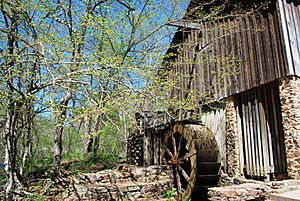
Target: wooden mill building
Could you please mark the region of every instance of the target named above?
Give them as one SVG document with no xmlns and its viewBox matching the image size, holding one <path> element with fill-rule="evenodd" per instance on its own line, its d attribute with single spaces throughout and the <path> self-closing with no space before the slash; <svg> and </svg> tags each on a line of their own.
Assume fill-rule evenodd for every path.
<svg viewBox="0 0 300 201">
<path fill-rule="evenodd" d="M 230 8 L 225 8 L 223 16 L 210 19 L 202 19 L 193 10 L 201 1 L 193 0 L 187 10 L 187 15 L 181 20 L 169 24 L 178 27 L 170 48 L 167 53 L 172 55 L 165 60 L 172 65 L 167 68 L 169 80 L 181 77 L 177 83 L 181 87 L 171 91 L 171 96 L 181 99 L 188 97 L 187 90 L 193 90 L 202 102 L 210 101 L 209 107 L 202 107 L 202 115 L 201 120 L 214 134 L 220 150 L 223 171 L 231 176 L 240 176 L 262 180 L 269 180 L 285 178 L 300 179 L 300 26 L 300 0 L 273 0 L 267 6 L 263 6 L 264 1 L 230 1 L 234 3 L 240 3 L 247 8 L 252 8 L 238 16 L 231 15 Z"/>
<path fill-rule="evenodd" d="M 192 0 L 182 20 L 176 21 L 170 21 L 169 25 L 178 27 L 168 51 L 159 75 L 176 83 L 167 93 L 172 100 L 193 99 L 190 102 L 195 108 L 187 112 L 179 108 L 171 108 L 171 111 L 183 111 L 187 118 L 172 118 L 165 113 L 160 113 L 153 117 L 153 113 L 137 114 L 137 129 L 132 131 L 128 140 L 128 159 L 130 163 L 141 165 L 148 165 L 167 164 L 172 166 L 174 174 L 174 184 L 180 196 L 195 197 L 209 186 L 220 185 L 220 176 L 246 179 L 250 178 L 265 181 L 287 179 L 300 179 L 300 0 L 275 0 L 271 1 L 259 0 L 240 1 L 234 0 Z M 201 114 L 196 117 L 188 114 Z"/>
</svg>

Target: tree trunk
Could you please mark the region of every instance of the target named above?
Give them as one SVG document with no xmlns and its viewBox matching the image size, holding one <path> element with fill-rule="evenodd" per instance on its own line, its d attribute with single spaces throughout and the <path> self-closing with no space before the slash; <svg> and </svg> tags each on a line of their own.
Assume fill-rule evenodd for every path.
<svg viewBox="0 0 300 201">
<path fill-rule="evenodd" d="M 94 139 L 93 154 L 93 160 L 96 160 L 97 159 L 97 155 L 99 148 L 99 140 L 100 136 L 99 135 L 99 131 L 101 127 L 100 125 L 101 121 L 101 117 L 100 114 L 97 114 L 96 119 L 94 131 L 95 135 Z"/>
<path fill-rule="evenodd" d="M 5 146 L 5 159 L 4 163 L 5 167 L 5 170 L 7 174 L 7 180 L 6 195 L 8 200 L 12 200 L 12 193 L 20 187 L 21 187 L 21 184 L 20 180 L 17 166 L 16 162 L 17 150 L 17 138 L 15 130 L 17 118 L 17 115 L 15 111 L 15 103 L 11 103 L 14 101 L 10 101 L 6 116 L 6 123 L 4 132 Z"/>
<path fill-rule="evenodd" d="M 89 152 L 90 154 L 92 146 L 93 140 L 93 139 L 91 135 L 91 119 L 88 115 L 88 113 L 84 118 L 85 135 L 83 140 L 84 142 L 84 149 L 83 158 L 84 160 L 88 160 Z"/>
<path fill-rule="evenodd" d="M 20 174 L 23 176 L 25 164 L 26 164 L 29 155 L 30 156 L 32 153 L 32 134 L 33 118 L 33 114 L 32 116 L 33 111 L 33 107 L 29 101 L 28 105 L 25 105 L 26 109 L 26 114 L 24 114 L 24 127 L 22 135 L 22 139 L 24 141 L 23 145 L 23 149 L 20 155 L 22 160 L 22 162 L 20 166 Z"/>
<path fill-rule="evenodd" d="M 52 168 L 54 172 L 59 171 L 60 167 L 62 150 L 62 137 L 65 119 L 66 119 L 67 109 L 68 104 L 70 99 L 71 99 L 71 95 L 69 92 L 61 99 L 59 107 L 60 114 L 57 118 L 57 122 L 55 131 L 54 142 L 54 157 L 53 164 Z"/>
</svg>

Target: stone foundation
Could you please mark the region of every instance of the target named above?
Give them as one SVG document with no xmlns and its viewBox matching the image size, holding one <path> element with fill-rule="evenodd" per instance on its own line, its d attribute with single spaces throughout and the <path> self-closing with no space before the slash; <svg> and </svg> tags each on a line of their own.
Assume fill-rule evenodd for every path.
<svg viewBox="0 0 300 201">
<path fill-rule="evenodd" d="M 280 87 L 280 97 L 282 114 L 283 122 L 283 126 L 285 138 L 287 165 L 288 176 L 294 179 L 300 179 L 300 77 L 290 77 L 281 80 Z"/>
<path fill-rule="evenodd" d="M 209 188 L 208 194 L 209 200 L 216 201 L 224 201 L 231 200 L 229 201 L 251 200 L 269 200 L 270 195 L 280 193 L 296 190 L 300 189 L 300 180 L 288 180 L 282 181 L 264 182 L 249 180 L 235 178 L 235 182 L 240 184 L 238 185 L 233 185 L 222 187 L 217 187 Z"/>
<path fill-rule="evenodd" d="M 231 97 L 226 100 L 226 148 L 227 168 L 227 172 L 229 176 L 237 176 L 241 175 L 240 168 L 240 161 L 239 156 L 240 158 L 239 147 L 239 140 L 237 130 L 237 119 L 236 112 L 235 101 L 233 97 Z"/>
<path fill-rule="evenodd" d="M 118 169 L 106 170 L 94 173 L 84 173 L 67 178 L 70 184 L 63 193 L 56 196 L 56 200 L 95 200 L 99 201 L 114 200 L 148 200 L 146 201 L 155 200 L 161 200 L 165 192 L 173 188 L 173 175 L 170 167 L 166 166 L 151 166 L 147 167 L 125 166 L 120 166 Z"/>
</svg>

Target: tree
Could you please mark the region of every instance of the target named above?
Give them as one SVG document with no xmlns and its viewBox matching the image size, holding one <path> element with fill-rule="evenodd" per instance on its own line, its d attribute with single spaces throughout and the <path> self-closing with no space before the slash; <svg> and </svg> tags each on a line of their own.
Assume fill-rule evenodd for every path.
<svg viewBox="0 0 300 201">
<path fill-rule="evenodd" d="M 161 46 L 163 40 L 162 31 L 167 19 L 175 15 L 175 4 L 168 0 L 159 2 L 155 1 L 100 1 L 90 0 L 86 1 L 24 0 L 0 1 L 1 18 L 0 26 L 1 54 L 1 96 L 3 100 L 6 114 L 4 122 L 3 138 L 5 142 L 5 169 L 7 173 L 8 183 L 6 190 L 9 200 L 22 185 L 22 170 L 32 150 L 33 119 L 42 111 L 49 108 L 56 122 L 54 139 L 55 143 L 53 169 L 58 170 L 60 166 L 62 147 L 61 143 L 65 121 L 70 120 L 68 111 L 73 102 L 77 111 L 88 111 L 95 114 L 93 124 L 86 125 L 87 130 L 93 129 L 97 134 L 103 121 L 110 121 L 109 114 L 111 110 L 120 109 L 125 113 L 138 105 L 134 100 L 141 96 L 141 88 L 148 72 L 156 68 L 159 63 L 151 61 L 152 57 L 161 54 Z M 97 153 L 98 141 L 96 136 L 94 146 L 94 153 Z M 163 10 L 168 7 L 173 8 L 164 14 Z M 77 119 L 87 115 L 80 112 Z M 78 100 L 85 102 L 85 104 L 79 104 Z M 161 14 L 158 18 L 157 13 Z"/>
</svg>

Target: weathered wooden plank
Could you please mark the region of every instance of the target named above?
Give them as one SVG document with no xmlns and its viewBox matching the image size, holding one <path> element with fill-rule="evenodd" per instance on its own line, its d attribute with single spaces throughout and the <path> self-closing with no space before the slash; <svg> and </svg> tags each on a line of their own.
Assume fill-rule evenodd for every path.
<svg viewBox="0 0 300 201">
<path fill-rule="evenodd" d="M 267 127 L 266 126 L 267 122 L 265 114 L 265 110 L 263 101 L 262 96 L 263 98 L 263 93 L 262 89 L 259 89 L 258 92 L 258 109 L 260 121 L 261 137 L 262 150 L 263 158 L 263 164 L 264 174 L 267 178 L 267 180 L 270 180 L 269 176 L 268 178 L 269 169 L 269 167 L 268 169 L 270 163 L 269 159 L 270 157 L 268 145 Z"/>
<path fill-rule="evenodd" d="M 255 148 L 253 132 L 253 124 L 252 115 L 251 98 L 251 94 L 249 93 L 246 94 L 247 98 L 247 110 L 248 116 L 247 120 L 248 124 L 249 140 L 250 150 L 251 150 L 250 154 L 251 164 L 250 162 L 251 176 L 257 175 L 256 174 L 255 157 Z"/>
<path fill-rule="evenodd" d="M 205 35 L 204 44 L 206 44 L 210 46 L 210 47 L 205 50 L 204 59 L 204 64 L 203 62 L 204 68 L 204 76 L 205 74 L 204 81 L 204 85 L 203 85 L 205 88 L 205 94 L 210 94 L 210 81 L 208 80 L 212 79 L 210 77 L 209 61 L 209 51 L 211 48 L 211 42 L 209 36 L 210 36 L 209 32 L 210 27 L 208 23 L 205 23 L 204 28 L 205 26 Z"/>
<path fill-rule="evenodd" d="M 187 33 L 186 45 L 186 49 L 185 52 L 186 52 L 185 59 L 187 61 L 185 61 L 184 76 L 184 98 L 188 97 L 187 96 L 188 90 L 187 92 L 188 86 L 188 85 L 190 78 L 189 74 L 191 67 L 191 47 L 192 35 L 192 31 L 191 31 Z"/>
<path fill-rule="evenodd" d="M 273 151 L 272 138 L 271 131 L 272 133 L 271 126 L 272 128 L 270 121 L 271 118 L 269 108 L 269 104 L 268 99 L 269 101 L 267 94 L 268 90 L 265 88 L 263 88 L 264 101 L 265 109 L 266 119 L 267 137 L 268 142 L 269 156 L 270 161 L 269 166 L 269 172 L 274 172 L 274 165 L 275 167 L 274 160 Z"/>
<path fill-rule="evenodd" d="M 260 84 L 262 84 L 268 80 L 267 71 L 267 67 L 266 66 L 268 65 L 266 55 L 266 49 L 265 45 L 263 41 L 265 40 L 264 35 L 264 30 L 262 30 L 260 29 L 264 29 L 261 27 L 263 22 L 263 17 L 260 13 L 259 15 L 257 27 L 260 31 L 257 32 L 258 36 L 257 39 L 259 54 L 259 62 L 257 62 L 261 65 L 260 68 Z"/>
<path fill-rule="evenodd" d="M 258 162 L 259 176 L 263 176 L 262 177 L 266 176 L 265 173 L 263 166 L 263 159 L 264 157 L 262 149 L 263 149 L 262 137 L 261 124 L 259 112 L 258 95 L 257 97 L 259 89 L 255 89 L 254 93 L 254 102 L 255 112 L 254 110 L 255 116 L 254 114 L 255 122 L 256 135 L 258 154 Z"/>
<path fill-rule="evenodd" d="M 183 38 L 182 51 L 183 53 L 180 58 L 179 72 L 180 74 L 179 73 L 180 83 L 180 99 L 178 100 L 183 100 L 184 96 L 184 83 L 185 81 L 183 77 L 184 73 L 185 65 L 186 45 L 186 36 L 185 38 L 186 34 L 184 30 L 183 33 Z"/>
<path fill-rule="evenodd" d="M 264 28 L 263 35 L 264 33 L 264 40 L 261 42 L 263 42 L 265 47 L 264 51 L 266 66 L 265 71 L 266 69 L 266 77 L 267 75 L 265 82 L 269 82 L 273 80 L 274 80 L 274 66 L 272 62 L 272 50 L 270 50 L 274 47 L 271 47 L 269 31 L 268 26 L 268 19 L 265 17 L 264 16 L 262 23 L 262 24 Z"/>
<path fill-rule="evenodd" d="M 239 68 L 237 64 L 238 63 L 238 59 L 239 57 L 237 47 L 236 49 L 238 42 L 238 33 L 239 31 L 237 22 L 234 20 L 233 19 L 230 23 L 230 27 L 232 27 L 230 30 L 229 29 L 231 41 L 230 39 L 231 53 L 230 51 L 232 61 L 231 62 L 233 70 L 233 74 L 231 77 L 231 84 L 229 94 L 233 94 L 240 91 L 238 81 L 239 77 L 240 77 L 238 72 L 239 70 Z M 237 29 L 236 31 L 234 28 L 234 27 Z"/>
<path fill-rule="evenodd" d="M 273 12 L 269 14 L 269 16 L 270 26 L 269 26 L 271 38 L 273 57 L 275 72 L 275 77 L 276 79 L 279 78 L 284 75 L 281 71 L 281 65 L 282 65 L 281 60 L 280 49 L 278 48 L 282 48 L 279 45 L 278 40 L 281 40 L 279 39 L 278 38 L 278 34 L 275 32 L 278 31 L 276 28 L 277 27 L 276 22 L 276 13 Z"/>
<path fill-rule="evenodd" d="M 214 96 L 214 98 L 218 99 L 219 97 L 215 87 L 217 80 L 216 82 L 215 68 L 216 66 L 214 60 L 216 53 L 216 41 L 215 32 L 217 31 L 217 27 L 215 26 L 215 22 L 211 22 L 209 23 L 208 24 L 208 40 L 211 44 L 210 53 L 209 51 L 207 57 L 209 76 L 210 76 L 208 79 L 208 87 L 210 92 L 209 94 L 213 96 Z"/>
<path fill-rule="evenodd" d="M 277 161 L 277 166 L 274 167 L 276 168 L 275 171 L 278 172 L 282 172 L 283 170 L 281 159 L 280 146 L 279 133 L 278 126 L 276 126 L 278 122 L 278 114 L 276 112 L 276 106 L 274 94 L 274 89 L 271 89 L 270 92 L 271 107 L 273 116 L 274 127 L 273 138 L 275 141 L 275 150 L 276 152 L 274 153 L 275 157 L 274 159 Z"/>
<path fill-rule="evenodd" d="M 300 75 L 300 68 L 298 68 L 300 65 L 300 55 L 298 47 L 298 41 L 299 35 L 297 23 L 294 18 L 295 18 L 294 11 L 295 6 L 293 4 L 294 1 L 290 1 L 292 2 L 286 4 L 287 13 L 286 14 L 288 27 L 289 33 L 289 37 L 290 45 L 292 53 L 294 66 L 295 75 Z"/>
<path fill-rule="evenodd" d="M 223 78 L 220 78 L 221 75 L 220 74 L 221 63 L 220 59 L 221 55 L 220 56 L 221 51 L 220 38 L 220 31 L 218 27 L 219 24 L 215 22 L 213 24 L 215 28 L 214 29 L 213 31 L 214 35 L 213 52 L 212 51 L 213 56 L 212 60 L 216 60 L 214 61 L 213 62 L 213 66 L 212 73 L 214 74 L 213 79 L 214 87 L 214 91 L 215 91 L 218 98 L 221 97 L 222 97 L 221 91 L 220 89 L 221 83 L 220 83 Z"/>
<path fill-rule="evenodd" d="M 197 36 L 198 30 L 194 30 L 193 32 L 192 30 L 192 39 L 193 37 L 192 44 L 192 54 L 191 52 L 192 56 L 192 77 L 191 75 L 192 80 L 191 84 L 191 88 L 195 93 L 196 89 L 196 73 L 197 63 L 196 65 L 197 57 L 197 49 L 198 45 L 197 44 Z"/>
<path fill-rule="evenodd" d="M 292 1 L 291 0 L 290 7 L 291 12 L 290 14 L 293 21 L 293 24 L 295 32 L 293 36 L 293 37 L 290 38 L 292 45 L 291 47 L 293 52 L 295 52 L 294 61 L 295 73 L 296 75 L 300 75 L 300 37 L 299 39 L 300 31 L 300 18 L 297 6 L 299 6 L 299 1 L 297 5 L 296 3 L 296 0 Z"/>
<path fill-rule="evenodd" d="M 219 95 L 220 97 L 224 97 L 224 90 L 226 82 L 226 76 L 224 73 L 224 65 L 225 67 L 224 60 L 225 56 L 224 51 L 224 39 L 223 26 L 225 25 L 223 25 L 220 20 L 218 23 L 218 28 L 217 33 L 218 31 L 218 37 L 217 39 L 219 43 L 219 47 L 215 47 L 219 50 L 218 55 L 216 55 L 216 58 L 219 62 L 218 67 L 216 64 L 215 68 L 220 72 L 218 72 L 219 76 L 216 78 L 218 82 L 219 86 Z"/>
<path fill-rule="evenodd" d="M 273 80 L 274 80 L 279 77 L 278 74 L 279 74 L 278 69 L 278 62 L 276 52 L 278 52 L 276 45 L 276 40 L 274 37 L 273 27 L 274 25 L 273 19 L 274 21 L 273 15 L 272 17 L 271 13 L 269 13 L 267 14 L 268 28 L 268 34 L 269 38 L 270 52 L 269 54 L 271 58 L 270 57 L 271 63 L 269 64 L 272 70 L 272 74 L 270 79 Z"/>
<path fill-rule="evenodd" d="M 249 67 L 250 63 L 249 46 L 248 47 L 247 32 L 246 19 L 244 19 L 242 20 L 241 33 L 242 43 L 243 55 L 242 59 L 243 63 L 243 68 L 244 79 L 245 77 L 244 81 L 241 82 L 244 83 L 245 87 L 245 89 L 250 89 L 251 87 L 250 82 L 251 84 L 251 73 Z"/>
<path fill-rule="evenodd" d="M 286 76 L 287 76 L 289 71 L 289 66 L 287 58 L 287 52 L 285 44 L 284 34 L 283 27 L 283 23 L 281 19 L 281 17 L 280 4 L 278 0 L 276 3 L 276 10 L 272 13 L 274 13 L 276 23 L 275 32 L 277 36 L 277 42 L 279 45 L 277 46 L 281 48 L 278 49 L 278 51 L 281 57 L 280 64 L 280 68 L 281 76 L 279 77 Z"/>
<path fill-rule="evenodd" d="M 239 91 L 244 91 L 246 88 L 244 83 L 245 81 L 244 69 L 243 52 L 243 42 L 242 44 L 243 39 L 242 34 L 241 35 L 242 29 L 241 22 L 237 22 L 237 39 L 236 50 L 239 61 L 240 64 L 238 68 L 239 68 L 239 79 L 237 84 L 238 84 Z"/>
<path fill-rule="evenodd" d="M 231 80 L 232 76 L 231 75 L 232 71 L 229 66 L 229 56 L 231 51 L 230 40 L 231 40 L 230 35 L 229 28 L 230 30 L 230 24 L 229 20 L 224 19 L 222 22 L 224 27 L 223 31 L 224 37 L 224 57 L 224 69 L 225 73 L 224 88 L 224 95 L 222 96 L 227 97 L 229 93 L 230 95 L 231 89 L 230 91 Z"/>
<path fill-rule="evenodd" d="M 255 175 L 260 176 L 259 163 L 259 157 L 258 146 L 258 142 L 256 126 L 257 122 L 255 116 L 256 118 L 255 111 L 255 103 L 254 105 L 255 97 L 255 92 L 252 90 L 250 94 L 250 108 L 249 108 L 251 112 L 250 123 L 252 123 L 251 131 L 252 135 L 252 140 L 253 148 L 254 152 L 252 152 L 253 156 L 254 171 Z"/>
<path fill-rule="evenodd" d="M 237 126 L 238 143 L 239 145 L 239 155 L 240 167 L 240 171 L 241 175 L 244 175 L 244 170 L 245 164 L 244 157 L 247 155 L 244 153 L 243 144 L 244 146 L 243 135 L 243 124 L 241 116 L 242 114 L 241 112 L 240 101 L 241 103 L 240 99 L 236 98 L 236 108 Z"/>
<path fill-rule="evenodd" d="M 261 15 L 259 14 L 254 18 L 253 23 L 254 29 L 257 30 L 255 34 L 255 38 L 254 42 L 256 49 L 256 59 L 257 75 L 258 83 L 261 84 L 262 84 L 265 79 L 266 75 L 265 77 L 264 62 L 264 58 L 263 53 L 264 55 L 262 41 L 263 40 L 261 27 L 260 26 L 261 22 L 260 21 Z"/>
<path fill-rule="evenodd" d="M 284 0 L 278 0 L 278 2 L 280 17 L 282 25 L 283 37 L 285 46 L 287 62 L 288 64 L 288 75 L 292 75 L 295 74 L 292 51 L 290 47 L 290 39 L 289 41 L 290 34 L 289 34 L 291 30 L 289 24 L 291 23 L 289 17 L 287 20 L 286 15 L 287 15 L 286 12 L 288 12 L 285 5 L 286 5 L 286 1 Z"/>
<path fill-rule="evenodd" d="M 251 157 L 250 138 L 247 118 L 248 116 L 246 102 L 245 96 L 242 95 L 240 98 L 241 98 L 242 115 L 242 119 L 243 123 L 242 122 L 243 128 L 243 138 L 245 145 L 244 143 L 245 148 L 246 162 L 246 168 L 247 174 L 251 175 L 252 173 L 251 160 L 250 156 Z"/>
<path fill-rule="evenodd" d="M 255 56 L 255 50 L 254 50 L 252 37 L 253 35 L 253 28 L 252 24 L 252 20 L 250 17 L 246 17 L 246 21 L 245 19 L 246 25 L 246 35 L 248 47 L 247 60 L 248 58 L 248 67 L 247 65 L 248 71 L 249 83 L 248 87 L 251 88 L 254 86 L 257 86 L 258 82 L 257 84 L 256 74 L 257 75 L 255 68 L 255 59 L 254 54 Z"/>
<path fill-rule="evenodd" d="M 189 21 L 183 20 L 179 20 L 177 21 L 170 21 L 166 23 L 167 25 L 172 26 L 184 28 L 188 28 L 193 29 L 202 30 L 202 28 L 201 24 Z"/>
<path fill-rule="evenodd" d="M 197 90 L 199 93 L 200 99 L 202 94 L 203 95 L 205 92 L 205 84 L 204 79 L 205 81 L 204 62 L 204 57 L 205 51 L 204 51 L 197 53 L 197 62 L 198 66 L 196 70 L 197 78 L 196 84 Z M 198 33 L 199 52 L 203 48 L 205 47 L 204 40 L 204 34 L 205 30 Z"/>
</svg>

